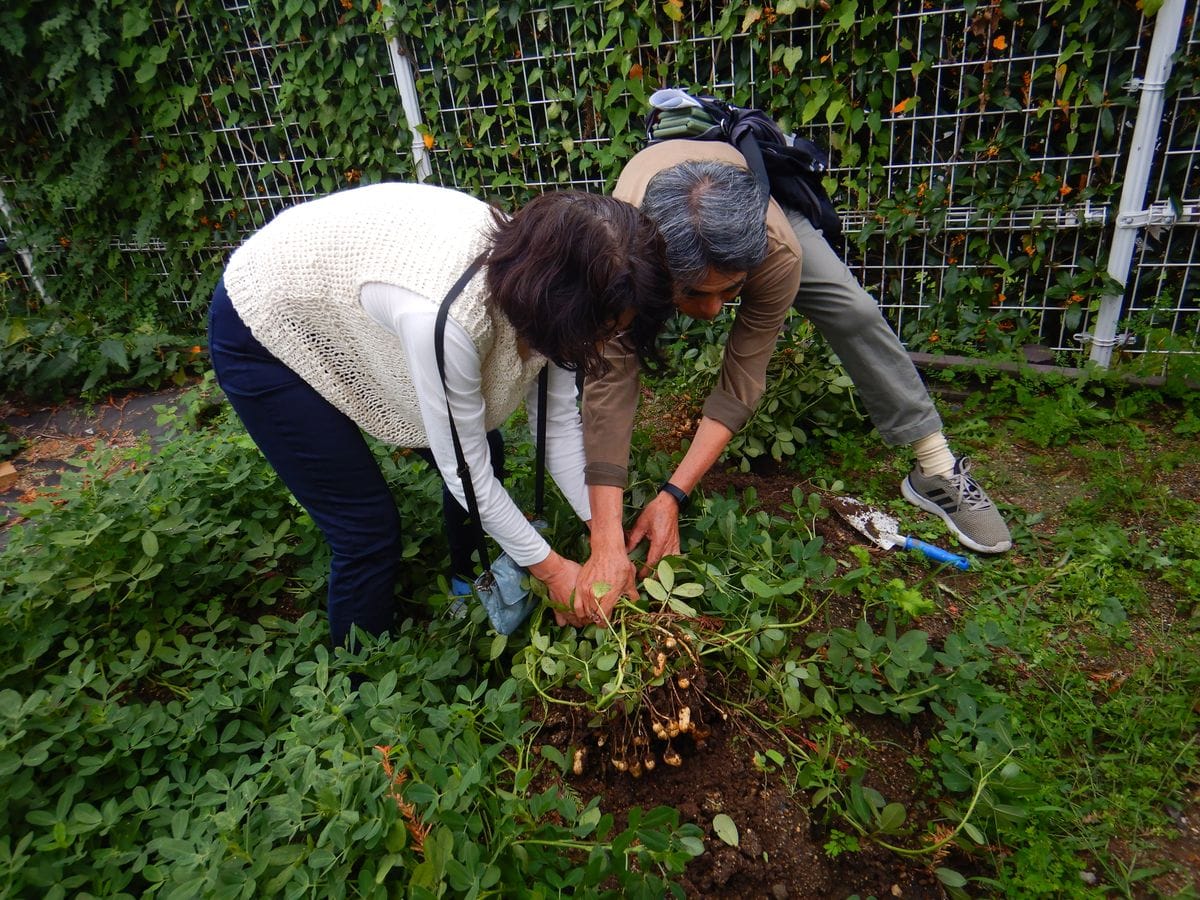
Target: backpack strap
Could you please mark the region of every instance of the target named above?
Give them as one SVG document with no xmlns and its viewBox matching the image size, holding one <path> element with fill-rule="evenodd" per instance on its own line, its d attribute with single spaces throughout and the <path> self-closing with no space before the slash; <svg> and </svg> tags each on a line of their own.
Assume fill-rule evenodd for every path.
<svg viewBox="0 0 1200 900">
<path fill-rule="evenodd" d="M 765 215 L 771 195 L 771 185 L 762 153 L 758 140 L 752 131 L 746 130 L 737 142 L 730 142 L 744 157 L 750 170 L 754 175 L 758 184 L 761 202 Z"/>
<path fill-rule="evenodd" d="M 435 356 L 442 383 L 450 431 L 457 464 L 456 472 L 462 485 L 469 515 L 479 524 L 478 506 L 469 468 L 464 455 L 449 400 L 445 369 L 445 327 L 451 305 L 483 264 L 484 257 L 481 253 L 468 267 L 449 290 L 441 304 L 435 322 Z M 480 527 L 477 548 L 481 565 L 485 571 L 490 570 L 491 564 L 484 535 Z"/>
</svg>

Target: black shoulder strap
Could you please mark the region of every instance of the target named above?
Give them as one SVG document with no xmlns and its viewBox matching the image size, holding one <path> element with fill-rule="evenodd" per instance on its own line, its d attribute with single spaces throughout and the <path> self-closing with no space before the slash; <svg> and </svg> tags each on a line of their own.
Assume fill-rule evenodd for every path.
<svg viewBox="0 0 1200 900">
<path fill-rule="evenodd" d="M 445 370 L 445 345 L 444 334 L 450 307 L 484 262 L 484 256 L 480 255 L 469 266 L 450 289 L 441 304 L 435 322 L 435 354 L 443 389 L 452 441 L 455 453 L 457 466 L 456 472 L 462 484 L 468 512 L 476 524 L 480 524 L 477 501 L 469 468 L 464 455 L 449 400 Z M 544 494 L 544 472 L 548 368 L 543 366 L 539 379 L 538 418 L 536 446 L 536 467 L 535 498 L 536 514 L 540 517 L 542 513 Z M 484 570 L 490 569 L 491 563 L 482 529 L 477 532 L 480 540 L 478 547 L 479 558 Z"/>
<path fill-rule="evenodd" d="M 435 352 L 439 373 L 442 383 L 450 430 L 457 463 L 457 474 L 462 484 L 469 514 L 478 525 L 479 520 L 477 502 L 469 469 L 461 445 L 449 399 L 446 383 L 444 333 L 450 307 L 481 266 L 483 261 L 482 256 L 476 258 L 449 290 L 440 307 L 435 321 Z M 486 572 L 491 564 L 483 531 L 478 530 L 479 542 L 478 549 L 480 562 Z"/>
<path fill-rule="evenodd" d="M 759 143 L 752 131 L 746 130 L 734 145 L 746 160 L 748 167 L 755 177 L 759 188 L 761 203 L 764 211 L 767 209 L 771 195 L 771 184 Z"/>
<path fill-rule="evenodd" d="M 548 396 L 549 361 L 539 372 L 538 418 L 535 453 L 535 515 L 538 519 L 543 517 L 545 476 L 545 459 L 546 445 Z"/>
</svg>

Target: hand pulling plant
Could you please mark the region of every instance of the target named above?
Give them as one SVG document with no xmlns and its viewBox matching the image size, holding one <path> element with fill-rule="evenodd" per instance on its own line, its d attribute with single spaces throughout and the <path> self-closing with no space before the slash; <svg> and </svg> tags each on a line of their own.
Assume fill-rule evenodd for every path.
<svg viewBox="0 0 1200 900">
<path fill-rule="evenodd" d="M 622 599 L 609 629 L 589 628 L 574 636 L 565 636 L 552 643 L 549 635 L 536 630 L 513 674 L 528 681 L 544 702 L 576 708 L 592 713 L 587 725 L 602 763 L 635 777 L 654 770 L 659 761 L 674 767 L 682 766 L 681 747 L 702 746 L 710 733 L 704 714 L 725 715 L 707 694 L 707 678 L 700 659 L 707 648 L 719 641 L 721 620 L 700 616 L 682 600 L 699 596 L 704 588 L 698 583 L 677 584 L 671 564 L 663 560 L 656 569 L 657 579 L 647 579 L 642 586 L 662 607 L 651 611 Z M 582 746 L 575 750 L 571 764 L 576 775 L 583 773 L 589 750 Z"/>
</svg>

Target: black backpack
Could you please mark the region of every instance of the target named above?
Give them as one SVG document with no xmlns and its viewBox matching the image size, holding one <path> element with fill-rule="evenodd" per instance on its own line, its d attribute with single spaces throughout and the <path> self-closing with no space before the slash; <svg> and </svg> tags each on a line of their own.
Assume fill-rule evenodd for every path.
<svg viewBox="0 0 1200 900">
<path fill-rule="evenodd" d="M 673 109 L 652 108 L 646 119 L 647 145 L 675 138 L 724 141 L 739 149 L 762 187 L 764 206 L 769 195 L 783 205 L 804 215 L 832 243 L 842 237 L 841 220 L 820 178 L 830 165 L 828 155 L 814 142 L 792 135 L 785 136 L 777 124 L 761 110 L 737 107 L 715 98 L 687 94 L 695 104 Z"/>
</svg>

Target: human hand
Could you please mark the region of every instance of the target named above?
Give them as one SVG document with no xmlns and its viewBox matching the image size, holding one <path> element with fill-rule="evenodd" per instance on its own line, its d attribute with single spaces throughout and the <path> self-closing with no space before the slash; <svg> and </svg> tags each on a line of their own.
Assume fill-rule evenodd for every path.
<svg viewBox="0 0 1200 900">
<path fill-rule="evenodd" d="M 681 549 L 678 523 L 679 507 L 674 498 L 667 494 L 661 492 L 645 507 L 630 533 L 626 548 L 628 553 L 644 539 L 649 539 L 649 544 L 645 564 L 639 574 L 643 577 L 649 574 L 664 556 L 678 555 Z"/>
<path fill-rule="evenodd" d="M 598 625 L 606 625 L 611 619 L 613 609 L 622 595 L 636 601 L 639 597 L 636 587 L 636 570 L 621 546 L 607 547 L 593 545 L 593 552 L 580 570 L 575 593 L 575 616 L 585 624 L 590 621 Z"/>
<path fill-rule="evenodd" d="M 552 551 L 546 560 L 529 567 L 530 573 L 546 585 L 549 597 L 549 603 L 554 611 L 557 624 L 562 625 L 568 624 L 579 627 L 587 623 L 587 619 L 579 619 L 574 612 L 574 596 L 580 568 L 579 564 Z"/>
</svg>

